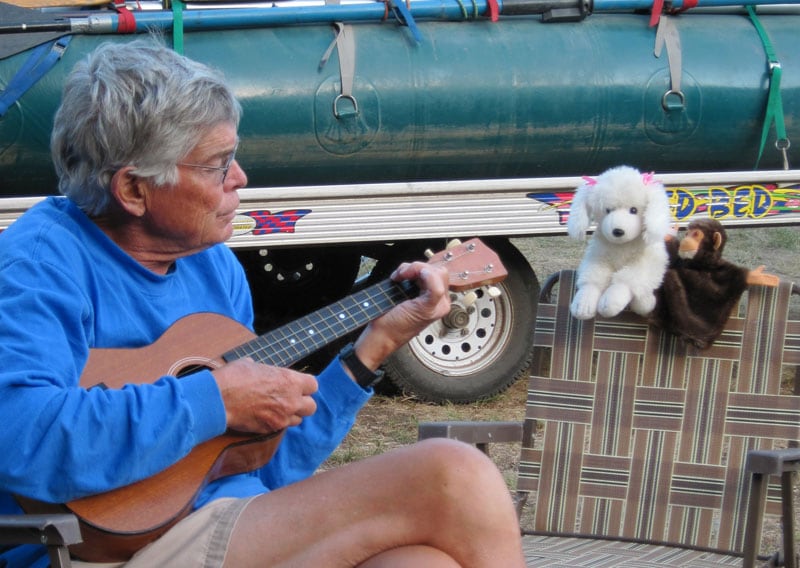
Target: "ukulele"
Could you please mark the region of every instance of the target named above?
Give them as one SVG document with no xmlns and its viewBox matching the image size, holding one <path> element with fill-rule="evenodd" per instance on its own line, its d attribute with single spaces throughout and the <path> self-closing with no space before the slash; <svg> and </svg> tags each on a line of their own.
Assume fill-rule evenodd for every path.
<svg viewBox="0 0 800 568">
<path fill-rule="evenodd" d="M 258 337 L 245 327 L 225 316 L 212 313 L 197 313 L 178 319 L 154 344 L 134 349 L 92 349 L 80 379 L 80 387 L 121 388 L 125 385 L 151 383 L 165 375 L 184 376 L 200 369 L 214 369 L 239 358 L 250 357 L 259 363 L 287 367 L 328 344 L 360 328 L 402 302 L 419 294 L 412 282 L 397 282 L 387 279 L 301 318 Z M 114 490 L 74 500 L 65 504 L 51 504 L 16 496 L 27 513 L 72 513 L 79 518 L 83 542 L 70 547 L 72 554 L 86 561 L 107 562 L 127 560 L 135 552 L 161 535 L 190 512 L 198 495 L 208 483 L 222 477 L 258 469 L 269 461 L 279 445 L 283 431 L 265 434 L 230 431 L 197 446 L 184 458 L 153 476 Z M 436 254 L 429 254 L 429 263 L 443 265 L 448 269 L 450 290 L 464 291 L 503 280 L 508 274 L 496 254 L 476 238 L 464 243 L 457 243 Z"/>
</svg>

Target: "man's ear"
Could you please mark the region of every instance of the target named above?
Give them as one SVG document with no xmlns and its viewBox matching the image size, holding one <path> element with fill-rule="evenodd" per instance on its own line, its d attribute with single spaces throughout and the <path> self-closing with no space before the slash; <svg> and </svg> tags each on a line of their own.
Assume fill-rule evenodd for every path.
<svg viewBox="0 0 800 568">
<path fill-rule="evenodd" d="M 146 211 L 146 190 L 147 190 L 142 179 L 132 173 L 134 169 L 132 166 L 127 166 L 120 169 L 113 175 L 110 186 L 111 193 L 121 208 L 131 215 L 137 217 L 143 216 Z"/>
</svg>

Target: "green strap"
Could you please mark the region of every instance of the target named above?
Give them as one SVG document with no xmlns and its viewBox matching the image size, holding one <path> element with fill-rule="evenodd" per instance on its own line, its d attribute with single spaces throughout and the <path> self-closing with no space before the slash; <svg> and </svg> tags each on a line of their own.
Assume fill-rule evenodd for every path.
<svg viewBox="0 0 800 568">
<path fill-rule="evenodd" d="M 185 4 L 182 0 L 172 0 L 173 24 L 173 50 L 182 55 L 184 51 L 184 38 L 183 15 L 183 11 Z"/>
<path fill-rule="evenodd" d="M 776 137 L 775 147 L 783 154 L 783 163 L 784 169 L 789 169 L 787 151 L 790 145 L 785 129 L 783 108 L 780 87 L 782 72 L 781 65 L 776 55 L 773 45 L 756 14 L 755 9 L 752 5 L 747 5 L 747 10 L 751 20 L 759 35 L 768 58 L 770 83 L 767 107 L 762 132 L 761 142 L 757 159 L 754 169 L 757 169 L 773 122 L 775 123 Z"/>
</svg>

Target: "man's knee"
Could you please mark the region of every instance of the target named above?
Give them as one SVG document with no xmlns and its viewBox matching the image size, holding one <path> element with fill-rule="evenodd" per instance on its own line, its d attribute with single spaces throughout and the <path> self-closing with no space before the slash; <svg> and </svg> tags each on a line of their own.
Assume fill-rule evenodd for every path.
<svg viewBox="0 0 800 568">
<path fill-rule="evenodd" d="M 435 454 L 440 455 L 446 459 L 482 460 L 486 458 L 485 454 L 481 452 L 473 445 L 450 438 L 428 438 L 413 444 L 422 451 Z"/>
<path fill-rule="evenodd" d="M 498 533 L 517 534 L 519 527 L 509 488 L 501 472 L 490 458 L 473 446 L 462 442 L 440 438 L 433 438 L 422 441 L 415 445 L 420 457 L 417 463 L 424 468 L 425 475 L 415 476 L 423 488 L 417 487 L 431 514 L 435 513 L 439 519 L 458 519 L 461 526 L 480 526 L 484 531 L 488 523 Z"/>
<path fill-rule="evenodd" d="M 474 485 L 481 485 L 484 491 L 489 489 L 493 486 L 505 487 L 505 483 L 496 465 L 482 452 L 470 444 L 446 438 L 431 438 L 419 442 L 415 445 L 424 463 L 448 483 L 456 483 L 459 487 L 464 488 Z"/>
</svg>

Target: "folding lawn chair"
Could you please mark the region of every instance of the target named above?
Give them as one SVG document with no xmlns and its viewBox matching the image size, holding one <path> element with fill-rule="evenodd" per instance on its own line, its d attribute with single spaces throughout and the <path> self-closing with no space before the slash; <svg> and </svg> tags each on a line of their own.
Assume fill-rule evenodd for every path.
<svg viewBox="0 0 800 568">
<path fill-rule="evenodd" d="M 782 516 L 786 565 L 796 567 L 792 497 L 795 471 L 800 465 L 800 450 L 794 449 L 800 437 L 800 398 L 792 389 L 800 367 L 800 316 L 789 313 L 790 297 L 799 292 L 789 281 L 776 287 L 751 286 L 713 346 L 700 352 L 670 334 L 648 326 L 644 319 L 628 311 L 614 318 L 576 319 L 568 312 L 576 278 L 573 271 L 553 275 L 543 287 L 538 309 L 535 339 L 536 352 L 530 380 L 524 425 L 489 423 L 420 423 L 420 438 L 445 435 L 484 446 L 490 442 L 520 440 L 522 446 L 516 490 L 528 566 L 553 568 L 562 566 L 631 567 L 753 565 L 761 548 L 763 513 Z M 784 487 L 762 483 L 772 475 L 779 475 Z M 780 562 L 783 555 L 775 553 L 770 562 Z"/>
</svg>

